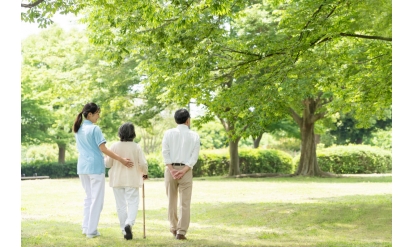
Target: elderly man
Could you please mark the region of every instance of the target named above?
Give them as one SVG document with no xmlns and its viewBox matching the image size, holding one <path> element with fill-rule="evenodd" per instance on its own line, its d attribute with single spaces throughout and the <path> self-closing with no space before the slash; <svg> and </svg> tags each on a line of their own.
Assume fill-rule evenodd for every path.
<svg viewBox="0 0 412 247">
<path fill-rule="evenodd" d="M 170 223 L 170 232 L 174 235 L 176 239 L 185 240 L 190 221 L 190 209 L 193 178 L 192 169 L 198 159 L 200 148 L 200 138 L 198 134 L 190 129 L 190 113 L 183 108 L 176 111 L 174 117 L 178 127 L 167 130 L 164 135 L 162 142 L 162 154 L 166 167 L 164 175 L 165 180 L 166 192 L 168 199 L 168 219 Z M 177 204 L 179 194 L 179 209 L 180 215 L 178 215 Z"/>
</svg>

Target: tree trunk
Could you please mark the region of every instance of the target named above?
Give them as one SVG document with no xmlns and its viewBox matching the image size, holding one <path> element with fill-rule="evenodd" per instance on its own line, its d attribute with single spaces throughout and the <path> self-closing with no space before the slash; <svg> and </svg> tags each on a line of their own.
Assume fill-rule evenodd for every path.
<svg viewBox="0 0 412 247">
<path fill-rule="evenodd" d="M 58 144 L 59 152 L 58 159 L 58 163 L 61 164 L 65 164 L 65 156 L 66 144 Z"/>
<path fill-rule="evenodd" d="M 234 123 L 229 121 L 226 119 L 220 118 L 218 115 L 218 117 L 222 124 L 228 136 L 229 142 L 229 153 L 230 157 L 229 172 L 229 176 L 239 175 L 240 174 L 239 161 L 238 144 L 240 140 L 240 137 L 236 138 L 231 137 L 234 130 Z"/>
<path fill-rule="evenodd" d="M 252 136 L 253 140 L 253 146 L 255 149 L 258 148 L 263 135 L 263 133 L 259 135 L 256 139 Z"/>
<path fill-rule="evenodd" d="M 316 113 L 317 108 L 319 103 L 319 97 L 317 100 L 313 99 L 307 99 L 303 101 L 304 106 L 303 115 L 301 118 L 293 109 L 290 109 L 292 114 L 293 119 L 297 122 L 300 127 L 301 137 L 301 152 L 299 164 L 297 170 L 295 171 L 295 175 L 306 176 L 313 176 L 328 177 L 332 176 L 331 174 L 321 171 L 319 167 L 317 162 L 316 151 L 316 140 L 314 130 L 316 121 L 324 117 L 324 113 Z"/>
<path fill-rule="evenodd" d="M 230 162 L 229 169 L 229 176 L 239 175 L 240 173 L 239 162 L 238 143 L 240 139 L 241 138 L 239 138 L 234 141 L 230 140 L 229 143 Z"/>
<path fill-rule="evenodd" d="M 319 167 L 317 162 L 316 151 L 316 146 L 314 130 L 314 124 L 307 121 L 300 127 L 301 133 L 301 142 L 302 140 L 301 149 L 301 154 L 298 168 L 295 173 L 296 175 L 309 176 L 321 176 L 322 172 Z M 304 120 L 303 122 L 305 122 L 305 118 Z"/>
<path fill-rule="evenodd" d="M 318 134 L 316 134 L 314 135 L 315 139 L 315 143 L 316 145 L 320 143 L 320 135 Z"/>
<path fill-rule="evenodd" d="M 356 137 L 355 143 L 358 144 L 362 144 L 363 142 L 363 137 L 358 137 L 357 139 Z"/>
</svg>

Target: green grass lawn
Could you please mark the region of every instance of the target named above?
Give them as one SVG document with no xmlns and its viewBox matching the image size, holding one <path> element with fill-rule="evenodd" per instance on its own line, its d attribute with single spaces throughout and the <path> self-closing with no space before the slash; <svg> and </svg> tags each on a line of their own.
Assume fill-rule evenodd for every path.
<svg viewBox="0 0 412 247">
<path fill-rule="evenodd" d="M 128 242 L 122 237 L 118 221 L 112 189 L 106 184 L 105 201 L 98 228 L 102 236 L 88 240 L 81 232 L 82 212 L 84 193 L 79 179 L 57 179 L 21 181 L 21 246 L 177 246 L 322 246 L 326 247 L 371 246 L 392 246 L 392 176 L 382 177 L 318 178 L 299 177 L 295 178 L 253 178 L 231 179 L 219 177 L 194 179 L 191 213 L 191 222 L 186 241 L 175 240 L 169 231 L 167 217 L 167 202 L 163 179 L 151 179 L 145 182 L 145 193 L 146 239 L 143 239 L 142 201 L 133 230 L 134 239 Z"/>
</svg>

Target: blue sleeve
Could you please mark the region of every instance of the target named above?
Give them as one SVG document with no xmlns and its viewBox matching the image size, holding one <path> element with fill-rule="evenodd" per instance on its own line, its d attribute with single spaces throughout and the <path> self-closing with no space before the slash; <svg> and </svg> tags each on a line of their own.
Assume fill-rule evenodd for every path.
<svg viewBox="0 0 412 247">
<path fill-rule="evenodd" d="M 99 146 L 103 143 L 106 143 L 106 141 L 99 126 L 95 126 L 93 133 L 94 131 L 94 138 L 97 145 L 98 146 Z"/>
</svg>

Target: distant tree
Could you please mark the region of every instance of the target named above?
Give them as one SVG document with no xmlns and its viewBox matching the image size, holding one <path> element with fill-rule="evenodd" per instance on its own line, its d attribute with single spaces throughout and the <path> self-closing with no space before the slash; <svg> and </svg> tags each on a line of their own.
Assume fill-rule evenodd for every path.
<svg viewBox="0 0 412 247">
<path fill-rule="evenodd" d="M 106 138 L 111 139 L 116 136 L 117 130 L 121 123 L 132 120 L 134 116 L 135 106 L 134 100 L 138 92 L 133 91 L 134 86 L 140 83 L 140 78 L 134 70 L 136 66 L 136 61 L 123 62 L 120 66 L 114 66 L 101 60 L 96 48 L 89 44 L 85 33 L 74 30 L 65 33 L 61 28 L 55 26 L 37 35 L 33 35 L 22 42 L 22 75 L 21 79 L 22 105 L 22 144 L 50 142 L 57 144 L 59 148 L 58 163 L 65 163 L 65 153 L 67 144 L 74 142 L 72 127 L 75 117 L 81 110 L 84 104 L 88 102 L 96 102 L 101 108 L 101 119 L 98 124 L 102 128 Z M 38 127 L 35 131 L 31 130 Z"/>
<path fill-rule="evenodd" d="M 220 149 L 228 147 L 229 142 L 226 134 L 221 123 L 217 120 L 213 121 L 211 121 L 205 124 L 198 126 L 197 125 L 195 121 L 193 121 L 193 125 L 194 125 L 193 129 L 198 132 L 200 137 L 201 143 L 201 149 Z"/>
<path fill-rule="evenodd" d="M 263 129 L 255 135 L 251 135 L 253 140 L 253 146 L 254 148 L 258 148 L 264 133 L 269 133 L 275 136 L 278 132 L 282 132 L 286 137 L 299 138 L 300 138 L 300 133 L 299 126 L 289 118 L 285 118 L 285 119 L 270 123 Z"/>
<path fill-rule="evenodd" d="M 358 121 L 351 116 L 351 114 L 342 114 L 338 120 L 335 124 L 335 128 L 329 131 L 331 135 L 336 137 L 336 145 L 346 145 L 350 143 L 359 144 L 363 144 L 364 140 L 371 137 L 372 133 L 380 129 L 384 130 L 392 127 L 392 118 L 390 117 L 384 120 L 380 119 L 376 120 L 373 120 L 374 124 L 373 124 L 368 128 L 359 128 L 357 125 Z"/>
<path fill-rule="evenodd" d="M 27 88 L 22 85 L 21 108 L 21 142 L 30 145 L 44 143 L 52 141 L 51 140 L 47 133 L 48 128 L 50 128 L 53 122 L 49 114 L 49 111 L 42 106 L 45 105 L 38 100 L 27 98 Z"/>
</svg>

